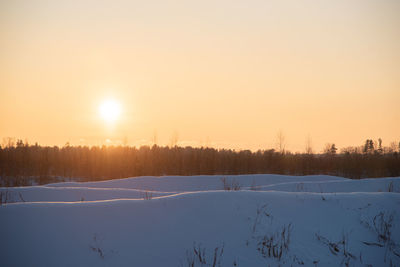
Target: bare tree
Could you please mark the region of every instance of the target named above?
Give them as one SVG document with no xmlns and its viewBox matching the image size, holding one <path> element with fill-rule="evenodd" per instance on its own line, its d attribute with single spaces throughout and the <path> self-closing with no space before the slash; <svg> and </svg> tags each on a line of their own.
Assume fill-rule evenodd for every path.
<svg viewBox="0 0 400 267">
<path fill-rule="evenodd" d="M 277 139 L 276 143 L 277 149 L 278 149 L 280 153 L 284 153 L 285 152 L 285 148 L 286 144 L 285 141 L 285 137 L 282 130 L 279 130 L 277 134 Z"/>
<path fill-rule="evenodd" d="M 210 138 L 211 137 L 207 136 L 205 144 L 206 149 L 207 148 L 211 147 L 210 143 L 211 144 Z"/>
<path fill-rule="evenodd" d="M 306 154 L 313 154 L 312 144 L 312 140 L 310 135 L 308 135 L 306 139 L 305 150 Z"/>
<path fill-rule="evenodd" d="M 3 138 L 2 147 L 8 147 L 8 148 L 16 146 L 15 145 L 15 138 L 11 137 L 5 137 Z"/>
<path fill-rule="evenodd" d="M 176 132 L 175 130 L 171 137 L 170 142 L 170 147 L 176 147 L 178 143 L 179 137 L 177 130 Z"/>
<path fill-rule="evenodd" d="M 392 153 L 396 152 L 397 151 L 397 147 L 396 142 L 391 142 L 389 146 L 389 152 Z"/>
<path fill-rule="evenodd" d="M 152 141 L 153 145 L 157 145 L 158 141 L 158 139 L 157 130 L 154 130 L 153 133 Z"/>
</svg>

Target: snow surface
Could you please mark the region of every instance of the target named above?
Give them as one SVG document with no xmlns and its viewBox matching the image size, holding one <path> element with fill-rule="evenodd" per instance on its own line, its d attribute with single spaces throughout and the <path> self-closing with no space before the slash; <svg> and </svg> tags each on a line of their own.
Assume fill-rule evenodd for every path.
<svg viewBox="0 0 400 267">
<path fill-rule="evenodd" d="M 400 266 L 400 178 L 388 178 L 353 180 L 338 177 L 326 176 L 239 175 L 225 177 L 225 185 L 237 185 L 240 191 L 226 191 L 220 176 L 183 176 L 143 177 L 84 183 L 59 183 L 42 186 L 0 188 L 3 203 L 0 208 L 0 266 L 193 266 L 213 266 L 215 253 L 215 266 L 347 266 Z M 268 255 L 268 242 L 271 238 L 281 256 Z M 289 236 L 289 242 L 283 242 L 282 235 L 283 228 Z M 286 248 L 279 250 L 282 243 L 287 244 Z M 198 255 L 200 250 L 202 264 Z"/>
</svg>

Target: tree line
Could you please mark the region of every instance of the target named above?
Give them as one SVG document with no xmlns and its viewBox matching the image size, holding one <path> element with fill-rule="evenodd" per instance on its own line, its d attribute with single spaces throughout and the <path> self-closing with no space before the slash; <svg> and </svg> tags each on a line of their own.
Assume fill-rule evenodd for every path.
<svg viewBox="0 0 400 267">
<path fill-rule="evenodd" d="M 400 159 L 399 154 L 400 146 L 382 147 L 382 141 L 376 142 L 369 139 L 361 146 L 344 148 L 338 153 L 335 144 L 327 144 L 324 152 L 319 154 L 307 153 L 292 153 L 288 151 L 277 151 L 273 149 L 253 151 L 247 150 L 236 151 L 229 149 L 218 149 L 206 147 L 196 148 L 192 147 L 166 146 L 143 146 L 138 148 L 127 146 L 74 146 L 66 145 L 62 147 L 50 146 L 31 145 L 21 140 L 0 146 L 0 186 L 11 186 L 26 185 L 34 181 L 40 184 L 56 181 L 58 177 L 67 178 L 74 178 L 83 181 L 89 181 L 140 176 L 185 175 L 211 175 L 254 174 L 269 173 L 291 175 L 310 175 L 323 174 L 339 176 L 355 179 L 374 177 L 391 177 L 400 176 Z"/>
</svg>

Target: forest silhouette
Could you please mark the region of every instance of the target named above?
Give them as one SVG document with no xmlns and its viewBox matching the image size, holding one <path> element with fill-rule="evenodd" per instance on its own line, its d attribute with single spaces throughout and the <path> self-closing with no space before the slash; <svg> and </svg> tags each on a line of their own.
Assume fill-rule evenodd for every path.
<svg viewBox="0 0 400 267">
<path fill-rule="evenodd" d="M 17 186 L 35 184 L 43 184 L 68 178 L 79 181 L 95 181 L 99 180 L 141 176 L 186 175 L 222 175 L 245 174 L 258 174 L 265 173 L 291 175 L 313 175 L 322 174 L 340 176 L 355 179 L 375 177 L 389 177 L 400 176 L 400 161 L 399 152 L 400 146 L 382 147 L 382 141 L 376 142 L 368 138 L 363 146 L 343 148 L 338 153 L 335 144 L 327 144 L 323 153 L 316 154 L 310 153 L 292 153 L 288 151 L 277 151 L 273 149 L 253 151 L 247 150 L 236 151 L 229 149 L 218 149 L 206 147 L 201 148 L 172 146 L 142 146 L 138 148 L 127 146 L 71 146 L 67 143 L 64 147 L 31 145 L 21 140 L 14 142 L 10 141 L 0 147 L 0 164 L 1 186 Z"/>
</svg>

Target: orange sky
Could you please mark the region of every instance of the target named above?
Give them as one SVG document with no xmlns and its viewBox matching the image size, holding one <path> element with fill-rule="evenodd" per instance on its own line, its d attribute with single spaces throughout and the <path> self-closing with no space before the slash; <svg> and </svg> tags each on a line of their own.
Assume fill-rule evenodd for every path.
<svg viewBox="0 0 400 267">
<path fill-rule="evenodd" d="M 131 145 L 151 144 L 155 135 L 159 145 L 169 144 L 175 135 L 180 145 L 203 145 L 240 149 L 258 149 L 275 148 L 277 132 L 281 130 L 285 134 L 286 146 L 291 151 L 304 151 L 307 136 L 311 137 L 314 150 L 319 152 L 327 142 L 336 143 L 339 148 L 352 145 L 360 145 L 368 138 L 382 138 L 384 146 L 400 138 L 400 1 L 390 0 L 284 1 L 119 1 L 18 1 L 0 1 L 0 137 L 14 137 L 49 145 L 63 145 L 68 141 L 73 144 L 90 145 L 126 142 Z M 106 99 L 113 99 L 121 104 L 121 117 L 112 125 L 103 121 L 98 112 L 99 107 Z"/>
</svg>

